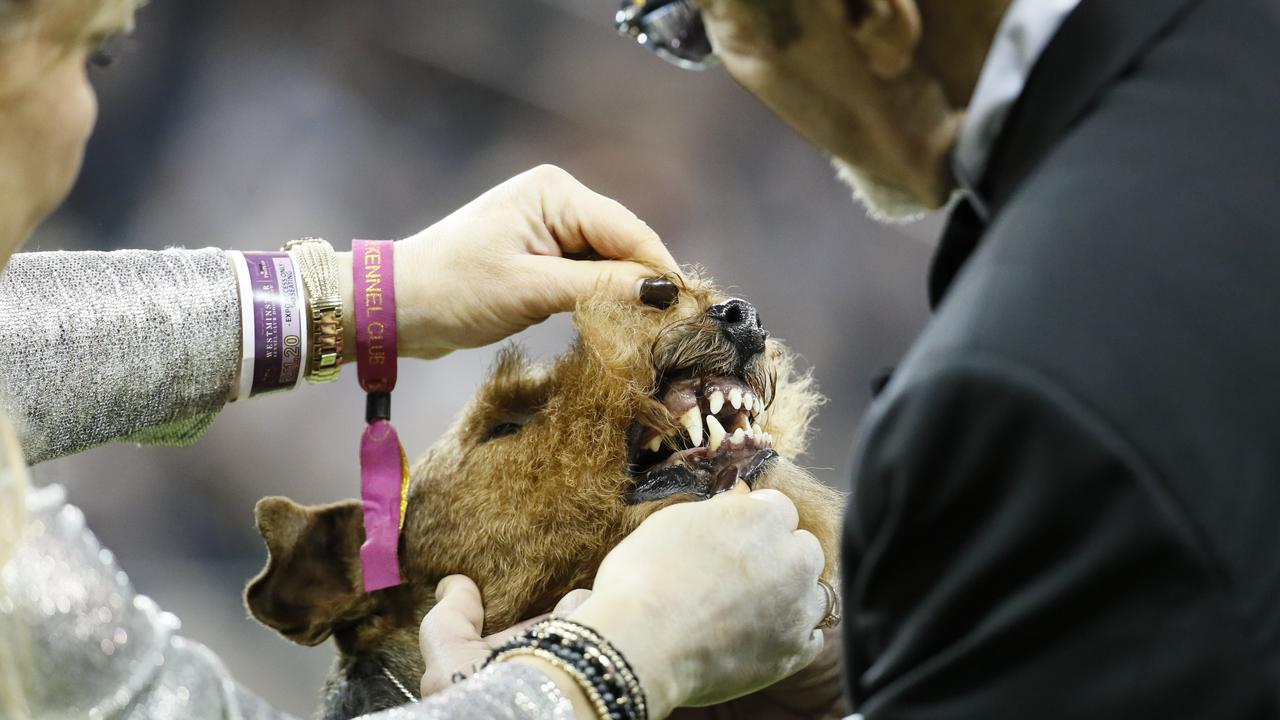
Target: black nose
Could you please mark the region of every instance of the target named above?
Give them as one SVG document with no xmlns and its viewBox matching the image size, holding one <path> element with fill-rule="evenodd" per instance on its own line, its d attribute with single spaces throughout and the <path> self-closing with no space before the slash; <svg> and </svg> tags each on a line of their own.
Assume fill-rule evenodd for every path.
<svg viewBox="0 0 1280 720">
<path fill-rule="evenodd" d="M 768 333 L 763 329 L 756 308 L 744 300 L 735 298 L 715 305 L 707 310 L 707 316 L 720 324 L 722 330 L 737 349 L 744 360 L 762 352 Z"/>
</svg>

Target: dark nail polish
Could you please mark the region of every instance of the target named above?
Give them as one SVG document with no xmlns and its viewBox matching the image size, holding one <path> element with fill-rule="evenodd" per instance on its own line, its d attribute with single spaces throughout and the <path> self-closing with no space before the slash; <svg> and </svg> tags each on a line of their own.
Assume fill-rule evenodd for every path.
<svg viewBox="0 0 1280 720">
<path fill-rule="evenodd" d="M 679 298 L 679 288 L 674 282 L 665 278 L 650 278 L 642 282 L 641 287 L 640 299 L 645 304 L 661 310 L 669 309 Z"/>
</svg>

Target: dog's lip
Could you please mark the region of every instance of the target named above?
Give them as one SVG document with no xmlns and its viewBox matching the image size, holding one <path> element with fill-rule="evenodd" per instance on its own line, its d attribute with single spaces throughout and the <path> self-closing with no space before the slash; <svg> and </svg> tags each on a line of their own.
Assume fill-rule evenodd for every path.
<svg viewBox="0 0 1280 720">
<path fill-rule="evenodd" d="M 677 495 L 690 495 L 700 500 L 709 498 L 731 489 L 740 479 L 753 489 L 762 472 L 774 461 L 780 457 L 771 447 L 756 451 L 742 462 L 728 465 L 713 476 L 708 473 L 701 473 L 684 465 L 673 465 L 644 474 L 627 493 L 626 500 L 631 504 L 661 500 Z"/>
</svg>

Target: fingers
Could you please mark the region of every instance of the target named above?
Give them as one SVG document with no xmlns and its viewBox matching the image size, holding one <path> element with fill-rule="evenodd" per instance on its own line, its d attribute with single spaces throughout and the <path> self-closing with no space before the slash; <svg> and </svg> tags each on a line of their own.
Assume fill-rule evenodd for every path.
<svg viewBox="0 0 1280 720">
<path fill-rule="evenodd" d="M 623 302 L 634 303 L 640 299 L 640 282 L 656 276 L 653 270 L 641 264 L 617 260 L 585 261 L 548 256 L 530 256 L 521 259 L 539 277 L 544 278 L 543 292 L 547 305 L 541 314 L 549 314 L 572 310 L 579 299 L 598 294 L 604 294 Z"/>
<path fill-rule="evenodd" d="M 461 642 L 480 640 L 484 619 L 484 610 L 480 592 L 475 583 L 465 576 L 455 575 L 442 579 L 436 589 L 437 603 L 424 617 L 420 630 L 420 643 L 423 654 L 429 657 L 435 648 L 451 647 Z"/>
<path fill-rule="evenodd" d="M 785 494 L 773 489 L 765 489 L 752 492 L 746 496 L 749 500 L 764 503 L 770 508 L 768 515 L 774 518 L 789 530 L 795 530 L 799 524 L 799 514 L 794 504 Z"/>
<path fill-rule="evenodd" d="M 678 272 L 678 266 L 656 233 L 622 204 L 589 189 L 564 170 L 548 165 L 538 167 L 526 173 L 526 179 L 536 184 L 541 196 L 543 221 L 565 253 L 576 254 L 593 252 L 610 259 L 631 260 L 646 264 L 659 271 Z"/>
<path fill-rule="evenodd" d="M 583 588 L 578 588 L 565 595 L 557 604 L 551 614 L 555 617 L 566 617 L 583 604 L 592 594 L 591 590 Z"/>
<path fill-rule="evenodd" d="M 825 556 L 820 543 L 814 535 L 804 530 L 797 530 L 792 534 L 795 541 L 795 547 L 799 557 L 798 562 L 800 567 L 803 586 L 809 588 L 808 595 L 809 601 L 805 604 L 806 614 L 806 627 L 813 628 L 819 625 L 830 610 L 834 609 L 832 605 L 833 599 L 826 589 L 818 582 L 825 560 Z"/>
</svg>

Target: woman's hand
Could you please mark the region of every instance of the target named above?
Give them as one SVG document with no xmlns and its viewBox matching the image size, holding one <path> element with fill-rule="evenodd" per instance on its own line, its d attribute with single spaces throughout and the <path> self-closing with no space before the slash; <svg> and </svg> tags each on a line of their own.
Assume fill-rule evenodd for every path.
<svg viewBox="0 0 1280 720">
<path fill-rule="evenodd" d="M 480 636 L 484 621 L 484 609 L 480 591 L 473 581 L 461 574 L 443 578 L 436 588 L 437 603 L 425 616 L 420 629 L 420 646 L 427 669 L 421 681 L 421 697 L 425 698 L 445 688 L 461 676 L 468 676 L 477 671 L 494 649 L 546 616 L 535 617 L 487 637 Z M 569 593 L 560 601 L 550 615 L 563 616 L 577 608 L 591 594 L 589 590 L 579 589 Z"/>
<path fill-rule="evenodd" d="M 814 629 L 826 613 L 826 596 L 816 583 L 825 560 L 818 539 L 798 527 L 798 514 L 792 502 L 776 490 L 747 491 L 742 483 L 735 490 L 707 501 L 670 506 L 654 514 L 607 556 L 597 573 L 592 596 L 568 617 L 594 628 L 616 645 L 633 666 L 645 690 L 653 718 L 666 717 L 675 707 L 713 705 L 764 688 L 808 666 L 824 649 L 823 632 Z"/>
<path fill-rule="evenodd" d="M 601 291 L 626 301 L 638 301 L 641 280 L 679 271 L 677 265 L 655 232 L 619 203 L 593 192 L 558 167 L 540 166 L 506 181 L 424 231 L 396 244 L 395 267 L 399 353 L 410 357 L 437 358 L 455 349 L 476 347 L 495 342 L 546 319 L 551 314 L 572 309 L 579 298 Z M 339 272 L 348 314 L 351 310 L 351 254 L 339 254 Z M 354 323 L 347 322 L 347 349 L 354 351 Z"/>
</svg>

